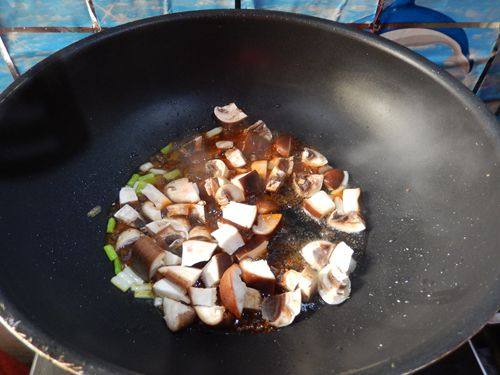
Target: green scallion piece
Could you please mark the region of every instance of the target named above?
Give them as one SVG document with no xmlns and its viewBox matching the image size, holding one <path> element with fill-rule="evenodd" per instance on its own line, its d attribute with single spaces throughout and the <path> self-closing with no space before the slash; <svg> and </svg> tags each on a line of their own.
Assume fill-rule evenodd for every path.
<svg viewBox="0 0 500 375">
<path fill-rule="evenodd" d="M 167 181 L 176 179 L 177 178 L 181 176 L 181 172 L 180 170 L 176 168 L 164 174 L 163 176 Z"/>
<path fill-rule="evenodd" d="M 137 185 L 135 189 L 136 193 L 140 194 L 142 190 L 147 184 L 147 182 L 143 181 L 139 181 L 138 180 Z"/>
<path fill-rule="evenodd" d="M 115 261 L 113 260 L 117 259 L 118 255 L 115 250 L 113 246 L 109 244 L 108 244 L 104 246 L 104 250 L 107 256 L 110 261 Z"/>
<path fill-rule="evenodd" d="M 138 174 L 133 174 L 127 183 L 128 186 L 133 187 L 135 183 L 139 179 L 140 175 Z"/>
<path fill-rule="evenodd" d="M 113 233 L 116 226 L 116 222 L 115 218 L 112 217 L 108 219 L 106 231 L 108 233 Z"/>
<path fill-rule="evenodd" d="M 162 154 L 166 155 L 170 153 L 172 151 L 173 147 L 173 143 L 170 143 L 164 147 L 160 150 Z"/>
<path fill-rule="evenodd" d="M 152 291 L 150 290 L 139 290 L 134 292 L 134 297 L 137 298 L 154 298 L 154 295 Z"/>
<path fill-rule="evenodd" d="M 151 184 L 155 182 L 155 174 L 151 173 L 148 173 L 148 174 L 141 176 L 138 179 L 139 183 L 141 181 L 143 181 L 147 183 L 151 183 Z"/>
<path fill-rule="evenodd" d="M 119 257 L 117 257 L 113 260 L 114 270 L 114 271 L 116 275 L 120 273 L 122 270 L 122 264 Z"/>
</svg>

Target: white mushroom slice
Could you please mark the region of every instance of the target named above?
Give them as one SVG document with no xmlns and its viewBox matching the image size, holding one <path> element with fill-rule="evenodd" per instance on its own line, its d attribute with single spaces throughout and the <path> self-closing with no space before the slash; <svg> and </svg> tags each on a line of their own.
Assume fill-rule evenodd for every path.
<svg viewBox="0 0 500 375">
<path fill-rule="evenodd" d="M 230 141 L 219 141 L 215 144 L 218 149 L 226 150 L 234 147 L 234 142 Z"/>
<path fill-rule="evenodd" d="M 315 193 L 321 190 L 323 183 L 323 175 L 319 174 L 293 174 L 293 187 L 295 191 L 300 197 L 307 198 L 311 197 Z"/>
<path fill-rule="evenodd" d="M 166 322 L 169 329 L 174 332 L 178 331 L 190 325 L 194 320 L 196 316 L 195 310 L 190 306 L 185 305 L 182 303 L 168 298 L 164 298 L 163 302 L 164 318 Z"/>
<path fill-rule="evenodd" d="M 198 263 L 209 260 L 217 247 L 216 243 L 209 242 L 196 240 L 187 240 L 182 243 L 182 266 L 191 266 Z"/>
<path fill-rule="evenodd" d="M 306 147 L 303 151 L 301 155 L 301 160 L 305 165 L 309 167 L 313 167 L 317 168 L 327 164 L 328 162 L 327 158 L 317 151 Z"/>
<path fill-rule="evenodd" d="M 210 234 L 210 232 L 208 228 L 203 226 L 195 226 L 190 230 L 188 235 L 188 239 L 204 239 L 209 241 L 213 240 Z"/>
<path fill-rule="evenodd" d="M 333 212 L 327 220 L 327 224 L 332 228 L 346 233 L 358 233 L 364 231 L 366 228 L 365 222 L 359 213 L 354 212 L 344 215 L 338 216 L 336 212 Z"/>
<path fill-rule="evenodd" d="M 355 212 L 359 212 L 359 205 L 358 201 L 361 193 L 361 189 L 360 188 L 357 188 L 353 189 L 344 189 L 342 194 L 343 210 L 346 213 Z"/>
<path fill-rule="evenodd" d="M 132 187 L 127 186 L 120 188 L 119 197 L 119 201 L 122 205 L 127 203 L 139 201 L 137 195 L 135 191 Z"/>
<path fill-rule="evenodd" d="M 167 212 L 167 216 L 188 216 L 190 213 L 192 206 L 192 204 L 188 203 L 175 203 L 177 204 L 172 204 L 166 207 Z"/>
<path fill-rule="evenodd" d="M 202 271 L 201 278 L 206 288 L 207 287 L 214 287 L 218 285 L 223 274 L 232 264 L 231 256 L 226 253 L 220 253 L 213 256 L 209 262 L 205 265 Z"/>
<path fill-rule="evenodd" d="M 247 286 L 244 302 L 243 308 L 249 310 L 259 311 L 261 310 L 262 302 L 262 298 L 261 293 L 256 289 L 255 289 L 248 287 Z"/>
<path fill-rule="evenodd" d="M 205 167 L 206 173 L 211 177 L 227 177 L 229 174 L 229 170 L 225 163 L 222 160 L 218 159 L 214 159 L 206 162 Z"/>
<path fill-rule="evenodd" d="M 243 154 L 240 150 L 236 148 L 231 148 L 233 149 L 226 150 L 224 155 L 229 162 L 233 168 L 238 168 L 242 167 L 246 165 L 246 160 Z"/>
<path fill-rule="evenodd" d="M 215 197 L 215 195 L 218 189 L 219 189 L 219 185 L 216 178 L 210 177 L 212 178 L 209 178 L 205 179 L 204 186 L 206 192 L 208 196 L 213 197 Z"/>
<path fill-rule="evenodd" d="M 300 289 L 303 301 L 308 301 L 317 290 L 317 286 L 318 272 L 314 270 L 310 267 L 306 266 L 302 272 L 300 273 L 300 277 L 298 287 Z"/>
<path fill-rule="evenodd" d="M 200 320 L 207 325 L 214 326 L 219 324 L 223 321 L 225 309 L 223 306 L 195 306 L 194 309 Z"/>
<path fill-rule="evenodd" d="M 250 195 L 254 194 L 258 194 L 262 192 L 264 188 L 263 183 L 257 171 L 251 170 L 253 171 L 248 172 L 238 175 L 231 179 L 231 183 L 243 190 L 245 194 L 249 194 Z"/>
<path fill-rule="evenodd" d="M 185 302 L 186 303 L 190 303 L 190 300 L 186 293 L 186 289 L 183 288 L 168 280 L 163 278 L 156 282 L 153 286 L 153 290 L 156 295 L 162 297 L 167 297 L 177 301 Z"/>
<path fill-rule="evenodd" d="M 245 200 L 245 196 L 243 190 L 234 185 L 230 183 L 228 183 L 219 187 L 215 194 L 215 199 L 217 203 L 221 206 L 227 205 L 231 201 L 238 202 L 242 202 Z"/>
<path fill-rule="evenodd" d="M 142 225 L 143 224 L 143 220 L 140 214 L 133 208 L 130 205 L 126 204 L 118 210 L 114 215 L 115 218 L 131 226 L 137 227 Z"/>
<path fill-rule="evenodd" d="M 205 209 L 206 202 L 204 201 L 200 201 L 196 204 L 191 206 L 190 217 L 200 223 L 204 223 L 206 222 Z"/>
<path fill-rule="evenodd" d="M 333 250 L 335 246 L 334 244 L 328 241 L 321 240 L 318 240 L 310 242 L 301 249 L 300 252 L 304 259 L 313 269 L 318 271 L 322 269 L 328 262 Z"/>
<path fill-rule="evenodd" d="M 290 270 L 285 271 L 281 277 L 280 278 L 280 285 L 285 289 L 288 291 L 294 291 L 298 287 L 300 279 L 301 279 L 301 275 L 299 272 L 290 269 Z"/>
<path fill-rule="evenodd" d="M 251 167 L 251 169 L 256 171 L 262 179 L 264 181 L 265 181 L 267 177 L 268 161 L 266 160 L 260 160 L 252 162 Z"/>
<path fill-rule="evenodd" d="M 147 201 L 145 202 L 144 202 L 141 208 L 143 213 L 146 217 L 152 221 L 155 221 L 163 219 L 162 218 L 161 210 L 156 207 L 152 202 L 148 201 Z"/>
<path fill-rule="evenodd" d="M 253 237 L 245 246 L 237 250 L 234 255 L 238 261 L 242 261 L 243 259 L 248 258 L 255 260 L 261 258 L 265 258 L 267 254 L 267 247 L 270 242 L 257 237 Z"/>
<path fill-rule="evenodd" d="M 274 232 L 279 224 L 282 218 L 282 214 L 259 214 L 257 218 L 257 224 L 252 227 L 253 234 L 261 235 L 268 235 Z"/>
<path fill-rule="evenodd" d="M 329 263 L 334 267 L 338 268 L 343 274 L 348 274 L 351 267 L 352 256 L 354 252 L 346 243 L 342 241 L 336 245 L 329 259 Z"/>
<path fill-rule="evenodd" d="M 164 263 L 168 266 L 173 265 L 181 265 L 181 257 L 169 251 L 165 251 L 165 255 L 163 259 Z"/>
<path fill-rule="evenodd" d="M 216 239 L 216 240 L 220 248 L 230 255 L 232 255 L 237 249 L 241 247 L 245 244 L 238 230 L 233 226 L 228 224 L 218 223 L 219 228 L 210 234 Z"/>
<path fill-rule="evenodd" d="M 187 238 L 187 235 L 190 229 L 189 221 L 185 218 L 163 218 L 163 219 L 151 222 L 146 225 L 146 228 L 150 234 L 157 234 L 166 228 L 170 226 L 176 231 L 185 234 L 184 238 Z"/>
<path fill-rule="evenodd" d="M 308 198 L 303 201 L 303 207 L 305 212 L 311 217 L 315 219 L 321 219 L 327 215 L 335 209 L 335 205 L 332 199 L 328 195 L 325 191 L 318 191 Z"/>
<path fill-rule="evenodd" d="M 201 288 L 189 287 L 189 295 L 191 299 L 192 306 L 214 306 L 217 300 L 217 288 Z"/>
<path fill-rule="evenodd" d="M 252 287 L 261 291 L 266 294 L 273 294 L 274 292 L 276 280 L 275 276 L 272 272 L 266 260 L 258 260 L 254 261 L 250 259 L 243 259 L 239 264 L 242 273 L 241 277 L 247 286 Z"/>
<path fill-rule="evenodd" d="M 223 131 L 223 127 L 216 127 L 206 132 L 205 134 L 207 138 L 212 138 L 222 133 Z"/>
<path fill-rule="evenodd" d="M 183 266 L 163 266 L 158 269 L 159 273 L 172 282 L 186 289 L 193 285 L 197 281 L 201 274 L 202 270 L 196 268 Z"/>
<path fill-rule="evenodd" d="M 241 318 L 241 314 L 243 309 L 247 286 L 241 279 L 241 269 L 235 264 L 234 264 L 225 271 L 221 279 L 219 289 L 222 303 L 232 314 L 238 318 Z"/>
<path fill-rule="evenodd" d="M 164 190 L 167 195 L 173 202 L 180 203 L 197 203 L 200 199 L 199 194 L 199 190 L 196 184 L 191 182 L 186 178 L 180 178 L 169 183 L 165 186 Z"/>
<path fill-rule="evenodd" d="M 277 166 L 275 166 L 269 175 L 266 185 L 265 190 L 269 192 L 276 192 L 282 185 L 286 178 L 286 172 L 282 170 Z"/>
<path fill-rule="evenodd" d="M 326 303 L 330 304 L 335 305 L 339 304 L 343 302 L 349 297 L 351 289 L 351 284 L 349 278 L 344 274 L 345 278 L 338 279 L 337 273 L 335 273 L 335 269 L 332 265 L 328 265 L 320 271 L 318 278 L 318 290 L 321 297 Z"/>
<path fill-rule="evenodd" d="M 246 129 L 245 128 L 245 133 L 252 132 L 254 132 L 259 136 L 263 138 L 267 141 L 271 141 L 272 139 L 272 134 L 270 130 L 267 126 L 262 120 L 258 120 L 258 121 L 250 126 Z"/>
<path fill-rule="evenodd" d="M 295 290 L 297 291 L 283 293 L 265 298 L 262 304 L 262 317 L 269 322 L 270 325 L 277 327 L 283 327 L 292 323 L 296 316 L 300 313 L 301 303 L 301 295 L 300 290 Z"/>
<path fill-rule="evenodd" d="M 153 164 L 151 162 L 147 162 L 143 164 L 139 167 L 140 172 L 141 171 L 142 172 L 146 172 L 152 168 L 153 168 Z"/>
<path fill-rule="evenodd" d="M 226 206 L 222 207 L 222 217 L 226 220 L 230 221 L 244 228 L 250 229 L 254 223 L 257 213 L 257 207 L 254 205 L 250 205 L 231 201 Z"/>
<path fill-rule="evenodd" d="M 163 193 L 154 186 L 153 185 L 148 183 L 141 191 L 157 208 L 161 209 L 170 204 L 171 202 Z"/>
<path fill-rule="evenodd" d="M 136 229 L 130 228 L 120 233 L 116 242 L 116 250 L 118 250 L 125 247 L 130 245 L 144 235 L 143 233 Z"/>
<path fill-rule="evenodd" d="M 217 119 L 223 123 L 228 124 L 234 124 L 243 120 L 248 116 L 240 109 L 239 109 L 235 103 L 231 103 L 224 106 L 216 106 L 214 109 L 214 114 Z"/>
</svg>

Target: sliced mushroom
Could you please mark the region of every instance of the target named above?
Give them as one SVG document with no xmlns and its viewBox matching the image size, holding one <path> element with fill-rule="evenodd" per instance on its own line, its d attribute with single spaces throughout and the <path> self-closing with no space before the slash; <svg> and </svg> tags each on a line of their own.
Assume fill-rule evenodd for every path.
<svg viewBox="0 0 500 375">
<path fill-rule="evenodd" d="M 254 194 L 258 194 L 262 192 L 264 188 L 262 181 L 257 171 L 253 170 L 242 174 L 238 175 L 231 179 L 231 183 L 243 190 L 245 194 L 251 195 Z"/>
<path fill-rule="evenodd" d="M 163 193 L 154 186 L 151 184 L 147 184 L 141 191 L 143 195 L 144 195 L 159 209 L 161 209 L 168 205 L 172 203 Z"/>
<path fill-rule="evenodd" d="M 279 280 L 279 284 L 285 289 L 288 291 L 294 291 L 298 286 L 300 281 L 301 275 L 300 273 L 294 270 L 290 269 L 290 270 L 285 271 L 281 276 Z"/>
<path fill-rule="evenodd" d="M 203 224 L 206 222 L 205 209 L 206 202 L 204 201 L 199 201 L 198 203 L 191 206 L 190 215 L 191 220 L 196 221 L 199 223 Z"/>
<path fill-rule="evenodd" d="M 253 234 L 261 235 L 269 235 L 275 231 L 279 224 L 282 218 L 282 214 L 259 214 L 257 217 L 257 224 L 252 227 Z"/>
<path fill-rule="evenodd" d="M 118 210 L 114 215 L 115 218 L 121 221 L 130 226 L 135 227 L 143 227 L 144 223 L 142 216 L 133 208 L 130 205 L 126 204 Z"/>
<path fill-rule="evenodd" d="M 298 289 L 300 289 L 303 301 L 307 301 L 315 294 L 317 290 L 317 286 L 318 272 L 314 270 L 309 266 L 307 266 L 301 271 L 298 285 Z"/>
<path fill-rule="evenodd" d="M 310 216 L 315 219 L 320 219 L 327 215 L 335 209 L 335 204 L 325 191 L 318 191 L 308 198 L 303 201 L 303 207 L 305 212 Z"/>
<path fill-rule="evenodd" d="M 222 304 L 237 318 L 241 318 L 241 314 L 243 309 L 247 286 L 241 279 L 241 270 L 238 265 L 234 264 L 225 271 L 221 279 L 219 287 Z"/>
<path fill-rule="evenodd" d="M 329 264 L 320 271 L 318 278 L 318 290 L 321 297 L 326 303 L 336 305 L 342 303 L 349 297 L 351 289 L 351 284 L 349 278 L 344 274 L 335 271 L 335 268 Z"/>
<path fill-rule="evenodd" d="M 301 160 L 303 164 L 309 167 L 318 168 L 322 166 L 327 164 L 328 162 L 327 158 L 317 151 L 306 147 L 303 151 L 301 155 Z"/>
<path fill-rule="evenodd" d="M 231 148 L 233 149 L 228 149 L 224 154 L 226 158 L 229 162 L 233 168 L 237 168 L 242 167 L 246 165 L 246 160 L 243 154 L 240 150 L 236 148 Z"/>
<path fill-rule="evenodd" d="M 348 274 L 351 268 L 352 256 L 354 252 L 346 243 L 342 241 L 336 245 L 329 259 L 329 264 L 338 269 L 344 274 Z"/>
<path fill-rule="evenodd" d="M 154 237 L 159 246 L 164 249 L 168 249 L 175 246 L 175 244 L 179 241 L 182 243 L 187 237 L 186 232 L 176 230 L 173 226 L 169 225 L 154 235 Z"/>
<path fill-rule="evenodd" d="M 182 266 L 191 266 L 195 264 L 209 260 L 217 247 L 217 244 L 211 242 L 196 240 L 187 240 L 182 243 Z"/>
<path fill-rule="evenodd" d="M 343 208 L 344 213 L 352 213 L 350 212 L 358 213 L 360 209 L 358 201 L 361 193 L 361 189 L 360 188 L 357 188 L 353 189 L 344 189 L 342 194 L 342 198 Z"/>
<path fill-rule="evenodd" d="M 165 186 L 164 190 L 167 195 L 173 202 L 178 203 L 196 203 L 200 200 L 198 187 L 195 183 L 189 182 L 188 178 L 181 178 L 176 180 L 172 181 Z"/>
<path fill-rule="evenodd" d="M 134 242 L 131 246 L 132 253 L 130 266 L 143 280 L 147 280 L 151 279 L 157 270 L 163 263 L 164 251 L 151 237 L 143 236 Z"/>
<path fill-rule="evenodd" d="M 218 223 L 219 228 L 210 234 L 216 239 L 216 240 L 220 248 L 225 252 L 231 255 L 239 248 L 245 244 L 237 228 L 231 225 L 223 223 Z"/>
<path fill-rule="evenodd" d="M 300 197 L 307 198 L 311 197 L 315 193 L 321 190 L 323 183 L 323 175 L 319 174 L 304 174 L 301 173 L 293 175 L 293 187 L 295 191 Z"/>
<path fill-rule="evenodd" d="M 221 134 L 223 131 L 223 127 L 216 127 L 206 132 L 205 134 L 207 138 L 212 138 L 216 136 Z"/>
<path fill-rule="evenodd" d="M 219 141 L 215 144 L 218 149 L 225 150 L 229 149 L 234 147 L 234 143 L 231 141 Z"/>
<path fill-rule="evenodd" d="M 189 221 L 185 218 L 178 217 L 174 218 L 164 218 L 160 220 L 151 222 L 146 225 L 147 231 L 151 234 L 157 234 L 166 228 L 171 226 L 173 230 L 179 232 L 183 233 L 183 237 L 187 239 L 187 234 L 190 230 L 190 226 Z"/>
<path fill-rule="evenodd" d="M 211 177 L 227 177 L 229 174 L 229 170 L 225 163 L 222 160 L 218 159 L 214 159 L 206 162 L 205 167 L 206 173 Z"/>
<path fill-rule="evenodd" d="M 136 229 L 132 228 L 130 228 L 120 233 L 116 242 L 116 250 L 118 250 L 125 247 L 130 245 L 136 241 L 144 235 L 143 233 Z"/>
<path fill-rule="evenodd" d="M 269 192 L 276 192 L 281 187 L 284 182 L 286 178 L 286 173 L 280 169 L 276 166 L 272 170 L 267 180 L 265 190 Z"/>
<path fill-rule="evenodd" d="M 250 205 L 231 201 L 226 206 L 222 207 L 222 216 L 224 219 L 236 224 L 244 228 L 249 229 L 251 228 L 255 220 L 257 213 L 257 207 L 254 205 Z"/>
<path fill-rule="evenodd" d="M 214 114 L 217 119 L 223 123 L 228 124 L 234 124 L 244 120 L 248 116 L 240 109 L 239 109 L 235 103 L 231 103 L 224 106 L 216 106 L 214 109 Z"/>
<path fill-rule="evenodd" d="M 235 252 L 234 255 L 238 261 L 240 261 L 246 258 L 249 258 L 254 260 L 258 259 L 263 258 L 267 255 L 267 247 L 270 242 L 258 236 L 254 236 L 249 242 Z"/>
<path fill-rule="evenodd" d="M 284 157 L 289 157 L 291 153 L 292 145 L 292 137 L 289 135 L 281 135 L 276 139 L 275 144 L 275 148 L 278 153 L 279 154 Z"/>
<path fill-rule="evenodd" d="M 222 306 L 195 306 L 194 309 L 200 320 L 207 325 L 214 326 L 219 324 L 223 321 L 224 317 L 225 308 Z"/>
<path fill-rule="evenodd" d="M 244 132 L 244 137 L 242 150 L 245 155 L 251 158 L 264 157 L 271 145 L 272 138 L 272 134 L 268 127 L 263 121 L 259 120 L 254 124 L 247 128 Z"/>
<path fill-rule="evenodd" d="M 243 202 L 245 199 L 244 191 L 233 184 L 229 183 L 221 186 L 219 188 L 216 192 L 215 197 L 216 202 L 221 206 L 227 205 L 230 201 L 239 202 Z"/>
<path fill-rule="evenodd" d="M 243 259 L 239 264 L 240 268 L 242 272 L 242 279 L 248 287 L 252 287 L 261 291 L 266 294 L 273 294 L 274 292 L 276 279 L 269 266 L 266 260 L 259 260 Z"/>
<path fill-rule="evenodd" d="M 148 201 L 147 201 L 142 204 L 141 210 L 142 208 L 142 212 L 149 220 L 154 221 L 161 220 L 162 218 L 161 210 L 156 207 L 152 202 Z"/>
<path fill-rule="evenodd" d="M 135 191 L 132 187 L 127 186 L 120 188 L 119 197 L 119 201 L 121 205 L 132 202 L 135 202 L 139 200 Z"/>
<path fill-rule="evenodd" d="M 327 222 L 328 226 L 339 231 L 347 233 L 358 233 L 364 231 L 366 228 L 365 222 L 359 213 L 353 212 L 343 215 L 338 216 L 336 212 L 334 212 L 328 217 Z"/>
<path fill-rule="evenodd" d="M 202 270 L 196 268 L 183 266 L 163 266 L 158 269 L 159 273 L 172 282 L 186 289 L 190 287 L 197 281 L 201 274 Z"/>
<path fill-rule="evenodd" d="M 294 163 L 294 159 L 293 157 L 289 157 L 287 158 L 279 158 L 276 166 L 281 170 L 285 172 L 287 176 L 291 175 L 293 171 Z"/>
<path fill-rule="evenodd" d="M 333 167 L 327 164 L 328 165 L 324 165 L 318 168 L 317 172 L 321 174 L 325 174 L 328 171 L 332 169 L 333 169 Z"/>
<path fill-rule="evenodd" d="M 170 281 L 166 279 L 162 278 L 153 285 L 153 290 L 156 296 L 165 297 L 178 301 L 189 303 L 191 302 L 189 298 L 186 293 L 186 289 L 185 289 Z"/>
<path fill-rule="evenodd" d="M 218 189 L 219 189 L 219 185 L 217 179 L 217 178 L 210 177 L 210 178 L 205 179 L 204 186 L 206 192 L 208 196 L 213 197 L 215 197 L 215 195 Z"/>
<path fill-rule="evenodd" d="M 213 256 L 210 260 L 204 267 L 201 274 L 201 278 L 206 288 L 207 287 L 214 287 L 218 285 L 223 274 L 232 264 L 231 256 L 226 253 L 220 253 Z"/>
<path fill-rule="evenodd" d="M 210 230 L 207 227 L 203 226 L 195 226 L 190 230 L 188 235 L 188 239 L 202 239 L 210 241 L 212 240 L 212 238 L 210 234 Z"/>
<path fill-rule="evenodd" d="M 269 198 L 264 197 L 260 196 L 256 201 L 257 211 L 258 214 L 266 214 L 274 212 L 278 210 L 279 208 L 278 204 L 277 204 L 272 200 Z"/>
<path fill-rule="evenodd" d="M 168 217 L 177 216 L 188 216 L 190 212 L 192 205 L 193 204 L 187 203 L 175 203 L 177 204 L 172 204 L 166 207 Z"/>
<path fill-rule="evenodd" d="M 169 298 L 164 298 L 163 302 L 164 318 L 166 322 L 169 329 L 174 332 L 178 331 L 188 326 L 193 323 L 196 316 L 195 310 L 190 306 L 185 305 L 181 302 L 175 301 Z"/>
<path fill-rule="evenodd" d="M 339 169 L 335 168 L 331 168 L 323 173 L 324 179 L 323 183 L 326 188 L 334 193 L 339 193 L 346 187 L 348 183 L 349 175 L 347 171 L 343 171 Z"/>
<path fill-rule="evenodd" d="M 262 298 L 261 294 L 258 290 L 253 288 L 247 287 L 244 302 L 243 308 L 248 310 L 259 311 L 261 310 L 262 304 Z"/>
<path fill-rule="evenodd" d="M 165 265 L 169 266 L 172 265 L 181 265 L 181 257 L 169 251 L 165 251 L 165 254 L 163 260 Z"/>
<path fill-rule="evenodd" d="M 191 303 L 195 306 L 214 306 L 217 300 L 217 288 L 203 288 L 189 287 L 189 295 L 191 299 Z"/>
<path fill-rule="evenodd" d="M 283 293 L 265 298 L 262 304 L 262 317 L 269 322 L 270 325 L 277 327 L 283 327 L 292 323 L 296 316 L 300 313 L 301 303 L 301 295 L 300 290 L 294 290 L 296 291 Z"/>
<path fill-rule="evenodd" d="M 336 245 L 328 241 L 321 240 L 317 240 L 307 243 L 300 251 L 300 252 L 305 261 L 315 270 L 319 271 L 326 266 L 333 251 Z"/>
<path fill-rule="evenodd" d="M 251 165 L 251 169 L 257 172 L 262 180 L 265 181 L 267 177 L 268 160 L 258 160 L 258 161 L 254 161 Z"/>
</svg>

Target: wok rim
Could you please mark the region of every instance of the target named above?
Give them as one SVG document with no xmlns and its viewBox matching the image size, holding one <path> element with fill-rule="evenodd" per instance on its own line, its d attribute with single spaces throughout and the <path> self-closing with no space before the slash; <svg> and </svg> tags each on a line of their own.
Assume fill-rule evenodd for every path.
<svg viewBox="0 0 500 375">
<path fill-rule="evenodd" d="M 0 95 L 0 105 L 20 88 L 26 85 L 41 72 L 62 57 L 69 58 L 85 48 L 89 48 L 106 40 L 137 29 L 148 26 L 180 21 L 214 18 L 238 17 L 242 18 L 281 21 L 290 25 L 303 24 L 353 39 L 393 56 L 411 65 L 430 77 L 463 103 L 478 119 L 477 123 L 497 141 L 497 153 L 500 153 L 500 129 L 495 118 L 487 109 L 484 103 L 450 74 L 428 60 L 405 47 L 376 35 L 361 31 L 345 24 L 311 16 L 286 12 L 266 10 L 224 9 L 183 12 L 146 18 L 103 30 L 86 37 L 60 50 L 34 65 L 6 88 Z M 95 356 L 72 349 L 62 344 L 24 317 L 4 295 L 0 286 L 0 323 L 19 340 L 37 354 L 47 359 L 59 367 L 72 373 L 137 373 Z M 495 300 L 500 300 L 500 288 L 496 287 L 490 300 L 490 304 L 485 303 L 482 314 L 475 313 L 474 324 L 469 324 L 456 339 L 443 350 L 433 354 L 431 358 L 406 356 L 414 361 L 404 360 L 398 367 L 398 373 L 412 373 L 440 360 L 463 344 L 483 328 L 490 317 L 500 308 L 500 304 L 495 305 Z M 357 373 L 366 370 L 391 371 L 390 356 L 383 361 L 360 368 L 346 371 L 345 373 Z M 487 311 L 492 311 L 488 316 Z"/>
</svg>

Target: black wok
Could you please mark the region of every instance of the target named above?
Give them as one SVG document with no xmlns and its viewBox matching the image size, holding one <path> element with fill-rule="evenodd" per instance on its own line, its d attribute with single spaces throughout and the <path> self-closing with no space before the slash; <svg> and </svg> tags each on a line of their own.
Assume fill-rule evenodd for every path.
<svg viewBox="0 0 500 375">
<path fill-rule="evenodd" d="M 171 15 L 128 24 L 84 39 L 38 64 L 0 96 L 1 189 L 0 316 L 23 340 L 71 368 L 89 373 L 120 373 L 133 371 L 157 374 L 173 373 L 304 374 L 334 372 L 399 373 L 414 370 L 449 352 L 477 331 L 500 305 L 499 221 L 500 135 L 494 119 L 477 99 L 443 71 L 407 50 L 376 37 L 330 22 L 308 17 L 272 12 L 219 11 Z M 368 245 L 353 279 L 353 297 L 340 307 L 322 308 L 288 328 L 268 334 L 215 334 L 193 330 L 171 335 L 152 304 L 136 300 L 109 284 L 113 272 L 102 251 L 106 214 L 91 219 L 85 214 L 97 204 L 107 208 L 131 173 L 143 160 L 170 140 L 213 126 L 208 114 L 214 106 L 234 100 L 254 117 L 263 118 L 273 129 L 286 130 L 325 151 L 331 161 L 352 173 L 354 184 L 363 187 L 369 227 Z"/>
</svg>

